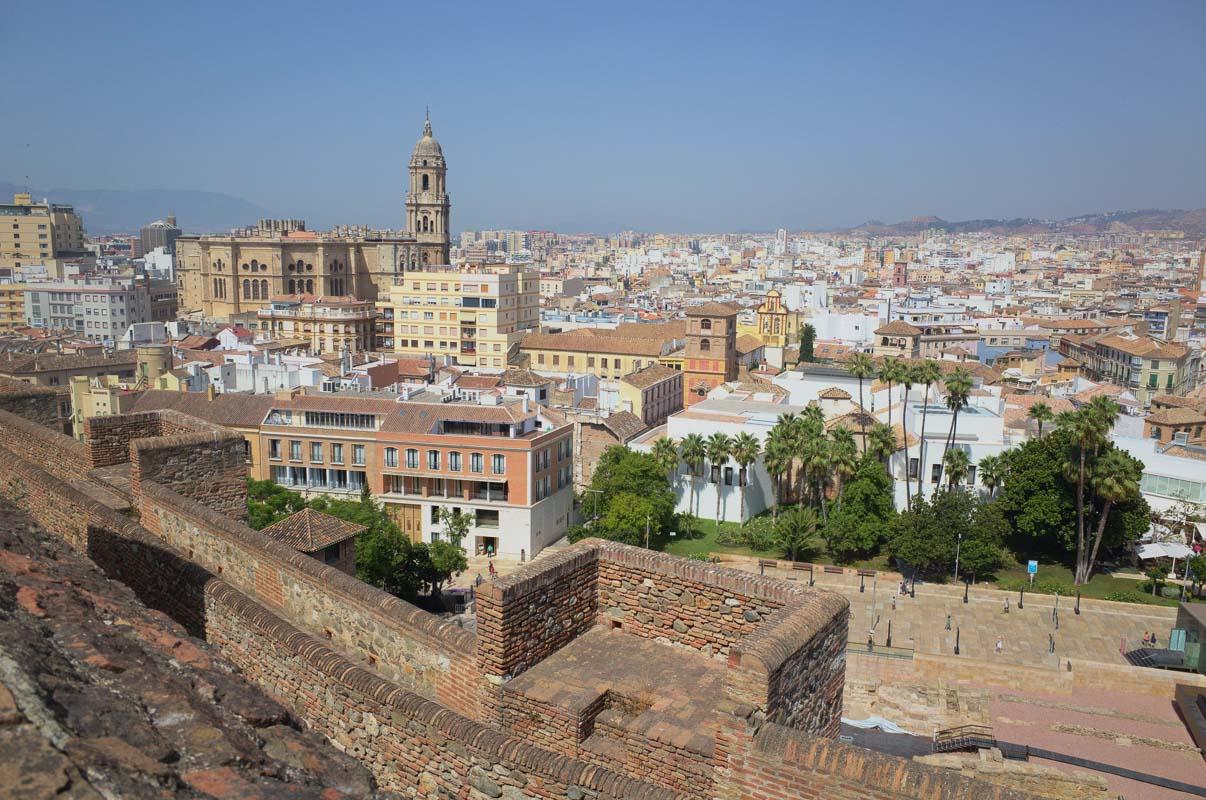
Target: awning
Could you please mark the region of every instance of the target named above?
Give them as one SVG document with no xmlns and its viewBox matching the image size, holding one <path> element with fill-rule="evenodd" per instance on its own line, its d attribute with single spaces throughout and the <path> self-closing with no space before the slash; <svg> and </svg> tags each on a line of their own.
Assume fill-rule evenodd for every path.
<svg viewBox="0 0 1206 800">
<path fill-rule="evenodd" d="M 1164 543 L 1153 543 L 1140 545 L 1137 549 L 1138 557 L 1142 560 L 1146 560 L 1163 557 L 1179 559 L 1193 556 L 1194 552 L 1191 548 L 1181 543 L 1166 542 Z"/>
</svg>

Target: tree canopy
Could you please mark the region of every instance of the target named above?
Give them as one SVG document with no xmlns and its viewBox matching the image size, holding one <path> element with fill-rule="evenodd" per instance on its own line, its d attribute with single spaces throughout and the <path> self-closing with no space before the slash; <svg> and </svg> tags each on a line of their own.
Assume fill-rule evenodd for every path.
<svg viewBox="0 0 1206 800">
<path fill-rule="evenodd" d="M 887 538 L 890 524 L 895 516 L 893 500 L 893 482 L 877 459 L 871 454 L 860 459 L 854 477 L 843 487 L 836 510 L 830 516 L 824 527 L 824 533 L 830 553 L 839 561 L 847 561 L 874 554 Z"/>
<path fill-rule="evenodd" d="M 583 505 L 594 514 L 597 502 L 598 518 L 592 526 L 577 528 L 570 533 L 571 540 L 589 535 L 644 546 L 646 518 L 649 522 L 651 546 L 674 527 L 675 494 L 670 487 L 665 467 L 651 454 L 632 450 L 624 446 L 614 445 L 605 450 L 596 465 Z"/>
</svg>

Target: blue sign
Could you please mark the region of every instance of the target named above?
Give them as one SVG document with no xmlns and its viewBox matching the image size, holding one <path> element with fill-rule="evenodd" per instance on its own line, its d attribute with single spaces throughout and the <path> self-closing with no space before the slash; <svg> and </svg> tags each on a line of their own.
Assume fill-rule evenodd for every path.
<svg viewBox="0 0 1206 800">
<path fill-rule="evenodd" d="M 1034 560 L 1030 560 L 1028 563 L 1028 574 L 1033 575 L 1037 574 L 1038 570 L 1038 562 Z"/>
</svg>

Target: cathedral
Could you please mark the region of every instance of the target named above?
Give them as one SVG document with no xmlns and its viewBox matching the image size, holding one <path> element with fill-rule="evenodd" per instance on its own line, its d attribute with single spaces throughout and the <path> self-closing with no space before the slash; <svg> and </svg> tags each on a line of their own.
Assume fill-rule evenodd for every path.
<svg viewBox="0 0 1206 800">
<path fill-rule="evenodd" d="M 402 232 L 343 226 L 325 233 L 308 232 L 300 221 L 261 220 L 257 225 L 228 234 L 182 236 L 177 242 L 176 271 L 181 314 L 198 313 L 208 319 L 223 321 L 249 320 L 275 299 L 310 297 L 350 297 L 371 301 L 387 299 L 389 288 L 402 272 L 446 266 L 450 260 L 450 201 L 446 184 L 447 163 L 428 117 L 410 156 L 405 201 L 405 227 Z"/>
</svg>

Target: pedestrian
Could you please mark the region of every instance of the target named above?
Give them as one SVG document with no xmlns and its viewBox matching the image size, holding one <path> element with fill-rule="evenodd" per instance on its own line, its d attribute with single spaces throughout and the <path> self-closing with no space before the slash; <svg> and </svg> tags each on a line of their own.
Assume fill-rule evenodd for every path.
<svg viewBox="0 0 1206 800">
<path fill-rule="evenodd" d="M 481 573 L 479 570 L 476 575 L 475 582 L 475 586 L 479 586 L 483 583 L 483 578 Z"/>
<path fill-rule="evenodd" d="M 1003 609 L 1005 614 L 1010 614 L 1010 602 L 1008 597 L 1005 597 Z"/>
<path fill-rule="evenodd" d="M 999 637 L 996 641 L 995 648 L 996 653 L 1001 654 L 1003 647 L 1003 639 Z"/>
<path fill-rule="evenodd" d="M 951 628 L 951 614 L 947 612 L 946 616 L 946 620 L 945 629 L 949 631 Z"/>
<path fill-rule="evenodd" d="M 896 596 L 893 596 L 891 602 L 893 611 L 894 609 L 895 611 L 897 607 L 897 603 Z"/>
<path fill-rule="evenodd" d="M 1150 637 L 1150 633 L 1147 631 L 1145 631 L 1142 640 L 1143 646 L 1147 647 L 1149 645 Z"/>
<path fill-rule="evenodd" d="M 1157 636 L 1154 630 L 1153 632 L 1152 630 L 1150 642 L 1150 647 L 1155 648 L 1157 647 Z"/>
<path fill-rule="evenodd" d="M 488 561 L 488 570 L 489 574 L 492 579 L 497 576 L 497 572 L 492 560 Z"/>
</svg>

